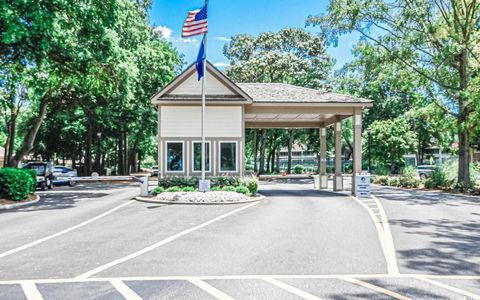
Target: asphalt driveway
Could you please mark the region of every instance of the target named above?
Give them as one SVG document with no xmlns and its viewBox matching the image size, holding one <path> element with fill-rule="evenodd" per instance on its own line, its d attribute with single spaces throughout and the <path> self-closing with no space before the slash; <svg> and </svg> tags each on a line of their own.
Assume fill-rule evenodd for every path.
<svg viewBox="0 0 480 300">
<path fill-rule="evenodd" d="M 388 274 L 385 257 L 376 227 L 368 211 L 348 195 L 313 190 L 311 181 L 307 181 L 263 182 L 259 191 L 268 198 L 255 204 L 195 206 L 149 204 L 130 200 L 138 191 L 138 187 L 127 185 L 65 187 L 42 193 L 42 201 L 32 206 L 0 212 L 0 299 L 155 299 L 409 299 L 476 299 L 479 289 L 477 241 L 478 203 L 475 199 L 435 201 L 435 196 L 401 194 L 402 191 L 375 190 L 389 218 L 401 274 Z"/>
</svg>

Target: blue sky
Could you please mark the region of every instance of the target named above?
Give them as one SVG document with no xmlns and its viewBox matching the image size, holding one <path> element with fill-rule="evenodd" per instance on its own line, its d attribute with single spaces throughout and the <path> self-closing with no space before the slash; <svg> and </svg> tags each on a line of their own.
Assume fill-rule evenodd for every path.
<svg viewBox="0 0 480 300">
<path fill-rule="evenodd" d="M 247 33 L 255 35 L 265 31 L 276 31 L 288 27 L 299 27 L 304 28 L 306 19 L 309 15 L 325 12 L 328 0 L 246 0 L 242 1 L 210 0 L 209 5 L 209 29 L 207 45 L 207 58 L 218 67 L 222 68 L 228 64 L 228 60 L 222 53 L 224 45 L 232 35 Z M 181 35 L 182 26 L 189 10 L 193 10 L 203 6 L 204 0 L 154 0 L 150 15 L 150 23 L 163 32 L 165 37 L 177 48 L 179 52 L 185 55 L 185 60 L 189 64 L 195 60 L 199 48 L 200 36 L 182 40 Z M 339 68 L 352 59 L 351 48 L 358 40 L 358 35 L 354 34 L 344 35 L 339 41 L 337 48 L 331 47 L 327 50 L 336 60 L 336 68 Z M 314 32 L 313 28 L 306 29 Z"/>
</svg>

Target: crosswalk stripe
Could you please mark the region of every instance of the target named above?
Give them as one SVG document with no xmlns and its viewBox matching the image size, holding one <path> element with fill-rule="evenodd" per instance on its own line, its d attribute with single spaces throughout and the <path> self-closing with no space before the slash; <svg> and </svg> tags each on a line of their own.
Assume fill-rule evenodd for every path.
<svg viewBox="0 0 480 300">
<path fill-rule="evenodd" d="M 22 288 L 26 298 L 28 299 L 26 300 L 43 300 L 43 298 L 39 291 L 38 290 L 35 283 L 32 281 L 25 281 L 27 282 L 22 282 L 21 285 Z"/>
<path fill-rule="evenodd" d="M 291 293 L 304 299 L 315 300 L 320 300 L 322 299 L 302 290 L 272 278 L 264 278 L 264 282 L 265 281 L 278 287 Z"/>
<path fill-rule="evenodd" d="M 112 279 L 109 281 L 114 288 L 123 296 L 124 296 L 126 300 L 142 300 L 142 298 L 122 281 L 118 279 Z"/>
<path fill-rule="evenodd" d="M 369 283 L 364 281 L 359 280 L 354 278 L 346 277 L 342 277 L 343 280 L 352 283 L 359 285 L 378 292 L 400 300 L 412 300 L 411 298 L 401 295 L 397 293 L 378 286 Z"/>
<path fill-rule="evenodd" d="M 188 280 L 188 281 L 205 291 L 216 298 L 222 300 L 233 300 L 233 298 L 232 297 L 217 289 L 211 285 L 207 283 L 206 282 L 196 278 L 192 278 Z"/>
<path fill-rule="evenodd" d="M 472 293 L 456 287 L 449 285 L 430 279 L 424 277 L 418 276 L 417 279 L 421 280 L 436 286 L 443 288 L 462 295 L 469 297 L 473 299 L 480 299 L 480 295 Z"/>
</svg>

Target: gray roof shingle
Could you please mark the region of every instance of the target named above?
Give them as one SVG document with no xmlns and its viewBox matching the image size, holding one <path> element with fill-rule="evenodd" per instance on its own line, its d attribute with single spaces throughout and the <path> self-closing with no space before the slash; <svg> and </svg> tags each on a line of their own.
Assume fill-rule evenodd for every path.
<svg viewBox="0 0 480 300">
<path fill-rule="evenodd" d="M 369 103 L 373 101 L 367 99 L 351 96 L 338 94 L 330 92 L 281 83 L 235 83 L 254 100 L 252 102 L 259 102 L 298 103 Z"/>
</svg>

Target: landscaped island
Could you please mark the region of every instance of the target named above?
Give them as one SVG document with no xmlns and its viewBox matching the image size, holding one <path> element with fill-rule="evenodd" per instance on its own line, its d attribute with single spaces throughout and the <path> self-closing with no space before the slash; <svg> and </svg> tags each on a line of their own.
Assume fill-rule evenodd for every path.
<svg viewBox="0 0 480 300">
<path fill-rule="evenodd" d="M 198 192 L 198 185 L 199 179 L 196 177 L 187 178 L 181 177 L 168 177 L 159 180 L 159 186 L 152 191 L 152 200 L 161 202 L 184 203 L 234 203 L 251 201 L 256 196 L 258 187 L 258 180 L 254 177 L 216 177 L 210 178 L 211 182 L 211 191 L 207 192 Z"/>
</svg>

